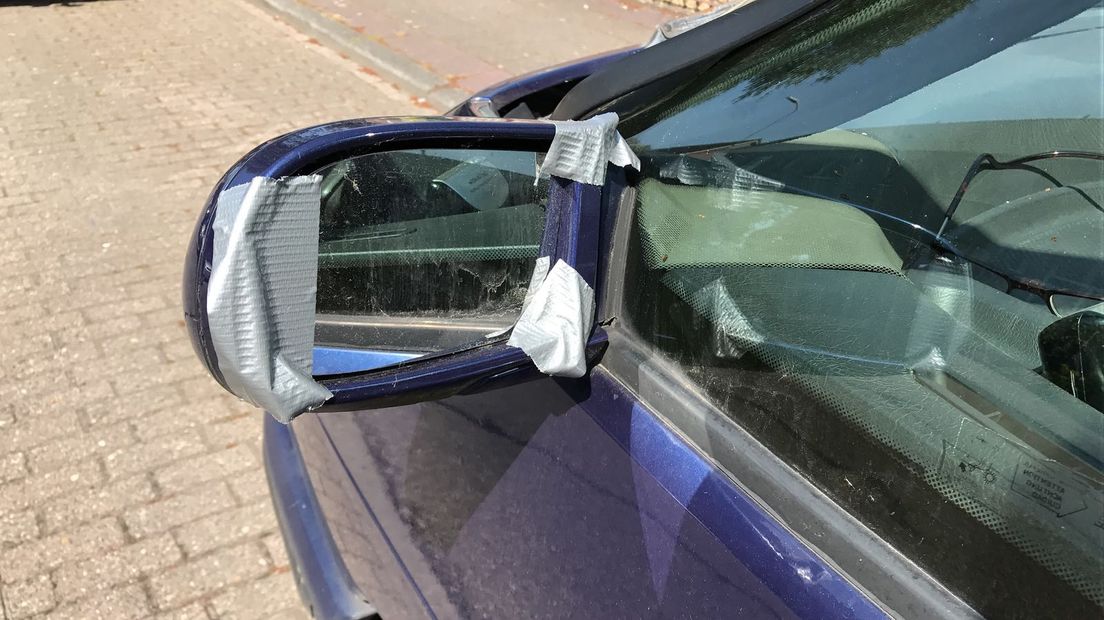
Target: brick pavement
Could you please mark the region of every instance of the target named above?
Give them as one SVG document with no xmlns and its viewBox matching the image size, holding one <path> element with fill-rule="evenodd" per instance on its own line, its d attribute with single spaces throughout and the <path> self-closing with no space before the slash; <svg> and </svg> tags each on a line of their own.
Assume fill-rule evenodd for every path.
<svg viewBox="0 0 1104 620">
<path fill-rule="evenodd" d="M 689 14 L 669 6 L 644 4 L 630 0 L 464 0 L 460 2 L 444 0 L 408 0 L 384 3 L 350 0 L 253 0 L 290 15 L 307 11 L 307 21 L 323 38 L 335 37 L 376 61 L 375 67 L 410 90 L 447 109 L 458 99 L 509 77 L 567 61 L 619 48 L 639 45 L 651 38 L 658 23 Z"/>
<path fill-rule="evenodd" d="M 375 73 L 294 30 L 245 0 L 0 1 L 0 599 L 4 620 L 86 618 L 304 618 L 269 501 L 259 448 L 260 413 L 222 392 L 196 361 L 183 328 L 179 290 L 185 247 L 201 205 L 221 173 L 254 144 L 291 129 L 330 120 L 386 114 L 432 113 L 424 103 L 378 80 Z M 492 25 L 466 18 L 499 9 L 487 0 L 472 0 L 464 10 L 450 0 L 419 0 L 387 9 L 376 22 L 327 10 L 329 18 L 382 30 L 384 42 L 467 90 L 521 70 L 647 39 L 660 12 L 606 0 L 550 6 L 543 0 L 514 0 Z M 347 9 L 351 0 L 311 0 L 303 5 Z M 549 41 L 537 46 L 521 31 L 527 28 Z M 503 20 L 518 22 L 508 38 L 500 36 Z M 448 64 L 466 53 L 465 74 Z M 590 15 L 618 20 L 605 25 Z"/>
<path fill-rule="evenodd" d="M 181 322 L 179 284 L 186 243 L 202 202 L 221 173 L 252 145 L 292 128 L 345 117 L 422 112 L 409 98 L 241 0 L 102 0 L 95 2 L 0 4 L 0 594 L 5 618 L 304 618 L 268 498 L 259 453 L 260 414 L 221 392 L 195 360 Z"/>
</svg>

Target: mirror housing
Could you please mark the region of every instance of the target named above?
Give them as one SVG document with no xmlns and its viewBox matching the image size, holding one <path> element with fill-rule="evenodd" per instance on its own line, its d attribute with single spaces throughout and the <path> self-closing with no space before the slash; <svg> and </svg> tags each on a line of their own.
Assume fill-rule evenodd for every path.
<svg viewBox="0 0 1104 620">
<path fill-rule="evenodd" d="M 211 375 L 226 389 L 233 392 L 220 367 L 208 316 L 208 292 L 214 260 L 215 222 L 220 198 L 226 190 L 249 184 L 256 178 L 279 179 L 309 174 L 345 158 L 401 149 L 489 149 L 543 153 L 549 149 L 556 132 L 554 125 L 546 122 L 486 119 L 431 117 L 387 117 L 336 122 L 300 130 L 275 138 L 255 148 L 232 167 L 216 185 L 201 213 L 190 243 L 185 265 L 182 292 L 185 320 L 196 353 Z M 351 377 L 339 375 L 321 380 L 326 388 L 332 387 L 333 397 L 326 407 L 357 401 L 359 408 L 397 403 L 398 386 L 432 392 L 460 390 L 471 383 L 475 374 L 486 376 L 489 364 L 511 371 L 530 363 L 524 352 L 503 346 L 490 360 L 482 358 L 478 367 L 470 363 L 474 351 L 453 356 L 445 373 L 434 355 L 403 363 L 389 369 L 386 380 L 353 381 Z M 370 404 L 378 394 L 381 404 Z"/>
<path fill-rule="evenodd" d="M 1043 365 L 1043 373 L 1051 382 L 1104 414 L 1104 315 L 1094 311 L 1084 311 L 1055 321 L 1038 335 L 1038 343 Z"/>
</svg>

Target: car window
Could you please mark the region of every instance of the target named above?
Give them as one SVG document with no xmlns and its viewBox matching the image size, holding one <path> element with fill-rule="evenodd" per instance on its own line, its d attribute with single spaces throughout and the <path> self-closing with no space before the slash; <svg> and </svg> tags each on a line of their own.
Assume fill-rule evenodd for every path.
<svg viewBox="0 0 1104 620">
<path fill-rule="evenodd" d="M 1046 3 L 1002 0 L 836 2 L 742 50 L 621 123 L 642 162 L 624 299 L 630 329 L 681 368 L 716 405 L 868 526 L 985 614 L 1098 617 L 1104 604 L 1104 182 L 1104 9 L 1099 1 Z"/>
<path fill-rule="evenodd" d="M 316 344 L 390 351 L 425 353 L 462 347 L 485 339 L 486 335 L 509 327 L 519 314 L 541 245 L 545 219 L 547 180 L 536 180 L 536 155 L 531 152 L 464 149 L 420 149 L 368 154 L 342 160 L 317 172 L 323 176 L 319 241 Z"/>
</svg>

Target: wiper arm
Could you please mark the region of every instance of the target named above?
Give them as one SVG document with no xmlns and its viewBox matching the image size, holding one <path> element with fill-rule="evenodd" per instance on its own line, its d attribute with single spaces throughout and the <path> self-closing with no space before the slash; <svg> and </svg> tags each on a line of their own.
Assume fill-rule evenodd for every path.
<svg viewBox="0 0 1104 620">
<path fill-rule="evenodd" d="M 946 210 L 944 219 L 936 235 L 936 243 L 944 244 L 943 234 L 951 221 L 971 182 L 977 175 L 986 170 L 999 170 L 1018 169 L 1035 173 L 1045 178 L 1058 187 L 1066 187 L 1050 174 L 1038 167 L 1026 165 L 1030 162 L 1049 159 L 1070 158 L 1104 160 L 1104 153 L 1084 151 L 1066 151 L 1057 150 L 1048 152 L 1032 154 L 1004 162 L 999 161 L 991 153 L 982 153 L 972 162 L 960 186 Z M 1076 187 L 1069 187 L 1080 195 L 1096 208 L 1104 213 L 1104 208 L 1090 197 L 1086 192 Z"/>
</svg>

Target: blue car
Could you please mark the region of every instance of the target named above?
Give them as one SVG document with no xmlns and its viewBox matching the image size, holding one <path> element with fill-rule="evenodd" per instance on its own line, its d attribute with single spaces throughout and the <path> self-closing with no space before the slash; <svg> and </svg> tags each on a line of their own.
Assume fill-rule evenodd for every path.
<svg viewBox="0 0 1104 620">
<path fill-rule="evenodd" d="M 258 146 L 222 177 L 200 217 L 185 268 L 184 307 L 196 352 L 223 387 L 267 410 L 264 450 L 272 496 L 303 600 L 317 618 L 817 618 L 936 617 L 1099 618 L 1104 614 L 1104 7 L 1099 0 L 760 0 L 652 44 L 525 76 L 482 92 L 444 116 L 344 120 L 293 132 Z"/>
</svg>

